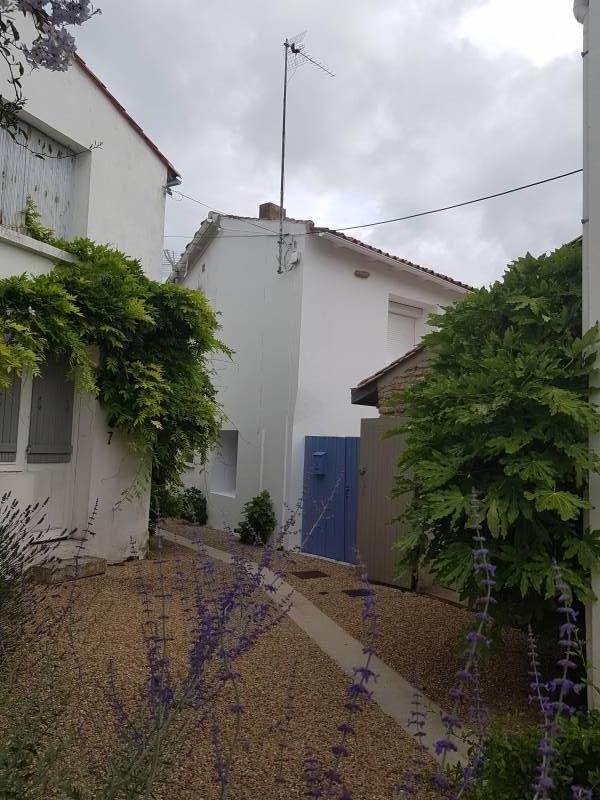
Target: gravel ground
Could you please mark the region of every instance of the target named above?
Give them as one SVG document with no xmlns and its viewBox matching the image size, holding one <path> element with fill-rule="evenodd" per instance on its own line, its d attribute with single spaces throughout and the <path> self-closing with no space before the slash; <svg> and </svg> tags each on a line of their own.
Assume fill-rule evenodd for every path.
<svg viewBox="0 0 600 800">
<path fill-rule="evenodd" d="M 60 651 L 60 671 L 44 697 L 43 684 L 32 661 L 35 646 L 20 654 L 13 691 L 14 711 L 40 692 L 50 711 L 55 704 L 60 710 L 54 726 L 67 746 L 61 762 L 67 773 L 76 775 L 79 786 L 88 787 L 106 772 L 107 758 L 114 738 L 113 713 L 107 694 L 107 675 L 111 672 L 126 709 L 144 685 L 145 651 L 142 641 L 142 606 L 134 584 L 140 573 L 151 582 L 156 575 L 156 563 L 148 561 L 109 567 L 105 575 L 77 581 L 74 605 L 78 615 L 74 625 L 77 659 L 67 646 Z M 342 671 L 286 617 L 238 662 L 243 706 L 241 738 L 243 745 L 234 766 L 232 800 L 266 798 L 299 798 L 305 795 L 302 780 L 303 757 L 307 746 L 326 759 L 330 746 L 337 741 L 336 727 L 343 719 L 344 692 L 348 682 Z M 355 799 L 378 800 L 392 797 L 392 789 L 414 754 L 413 740 L 374 704 L 368 704 L 356 724 L 358 735 L 343 766 L 344 775 Z M 205 800 L 220 796 L 215 780 L 211 724 L 207 729 L 191 730 L 185 738 L 186 747 L 172 758 L 165 779 L 153 795 L 154 800 Z M 169 634 L 173 637 L 171 655 L 175 672 L 184 666 L 187 649 L 186 624 L 175 594 L 169 605 Z M 163 552 L 169 578 L 174 578 L 177 562 L 189 568 L 192 552 L 166 543 Z M 232 698 L 224 697 L 215 715 L 225 731 L 231 728 L 233 717 L 231 713 Z M 231 574 L 228 566 L 216 564 L 216 579 Z M 284 784 L 276 783 L 282 753 Z M 424 800 L 435 796 L 427 789 L 417 796 Z M 287 736 L 278 732 L 282 725 L 290 727 Z M 87 790 L 82 796 L 87 800 L 92 796 Z M 3 708 L 0 702 L 0 731 Z M 62 587 L 62 596 L 71 589 Z"/>
<path fill-rule="evenodd" d="M 382 659 L 414 685 L 422 686 L 427 695 L 442 706 L 447 705 L 448 691 L 452 687 L 456 670 L 460 668 L 457 645 L 462 639 L 466 626 L 472 623 L 473 615 L 466 609 L 438 599 L 384 586 L 376 586 L 377 604 L 381 617 L 379 625 L 379 648 Z M 343 590 L 361 588 L 361 584 L 352 567 L 297 553 L 276 555 L 276 566 L 286 572 L 286 580 L 356 638 L 362 638 L 361 598 L 347 596 Z M 494 719 L 512 725 L 534 720 L 536 711 L 527 705 L 528 670 L 526 638 L 522 632 L 511 629 L 505 633 L 504 640 L 487 664 L 483 679 L 484 696 Z M 250 546 L 241 546 L 234 537 L 210 528 L 196 528 L 169 519 L 165 524 L 168 529 L 192 539 L 199 537 L 205 544 L 228 550 L 235 549 L 255 560 L 260 558 L 261 550 Z M 301 580 L 292 572 L 310 569 L 325 572 L 327 577 Z"/>
</svg>

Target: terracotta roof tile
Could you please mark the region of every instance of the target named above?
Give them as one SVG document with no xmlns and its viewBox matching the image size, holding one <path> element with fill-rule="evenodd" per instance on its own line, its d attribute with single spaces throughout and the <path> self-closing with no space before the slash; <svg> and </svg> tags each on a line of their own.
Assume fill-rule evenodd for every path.
<svg viewBox="0 0 600 800">
<path fill-rule="evenodd" d="M 473 292 L 474 287 L 426 267 L 421 266 L 408 260 L 394 255 L 375 247 L 335 229 L 323 228 L 315 228 L 315 233 L 321 232 L 334 235 L 351 243 L 365 248 L 370 251 L 378 254 L 421 271 Z"/>
<path fill-rule="evenodd" d="M 405 353 L 400 358 L 396 359 L 380 370 L 372 375 L 364 379 L 358 384 L 356 388 L 362 388 L 375 381 L 402 364 L 406 362 L 424 350 L 423 345 L 418 345 Z"/>
</svg>

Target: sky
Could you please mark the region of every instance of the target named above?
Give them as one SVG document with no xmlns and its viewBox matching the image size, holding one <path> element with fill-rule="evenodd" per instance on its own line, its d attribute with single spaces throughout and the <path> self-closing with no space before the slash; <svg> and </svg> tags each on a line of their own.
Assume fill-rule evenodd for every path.
<svg viewBox="0 0 600 800">
<path fill-rule="evenodd" d="M 260 202 L 278 202 L 283 52 L 283 40 L 307 29 L 305 48 L 335 73 L 334 79 L 306 64 L 289 81 L 286 205 L 288 215 L 332 227 L 355 225 L 427 210 L 504 190 L 582 167 L 581 50 L 582 29 L 573 17 L 571 0 L 251 0 L 222 0 L 218 3 L 186 0 L 96 0 L 103 12 L 78 30 L 79 53 L 182 174 L 181 191 L 207 206 L 174 196 L 167 199 L 165 248 L 181 252 L 209 210 L 256 217 Z M 422 219 L 363 229 L 353 234 L 392 253 L 476 286 L 487 285 L 501 276 L 507 264 L 528 251 L 535 254 L 551 250 L 581 233 L 581 179 L 579 175 L 519 193 Z"/>
</svg>

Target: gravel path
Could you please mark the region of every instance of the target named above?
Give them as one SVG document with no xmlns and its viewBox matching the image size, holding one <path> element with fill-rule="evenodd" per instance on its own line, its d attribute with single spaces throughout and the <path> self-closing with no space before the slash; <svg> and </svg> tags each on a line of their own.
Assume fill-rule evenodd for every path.
<svg viewBox="0 0 600 800">
<path fill-rule="evenodd" d="M 337 741 L 336 725 L 342 721 L 346 677 L 328 657 L 286 617 L 237 664 L 241 677 L 243 711 L 241 733 L 244 746 L 234 768 L 232 800 L 303 798 L 302 769 L 307 746 L 326 759 L 330 746 Z M 78 581 L 76 605 L 80 618 L 76 626 L 79 658 L 61 661 L 61 686 L 52 686 L 53 694 L 66 698 L 60 724 L 61 736 L 67 743 L 63 764 L 83 788 L 104 773 L 113 732 L 113 714 L 106 692 L 109 664 L 124 705 L 129 708 L 136 693 L 143 686 L 145 674 L 145 651 L 140 633 L 144 614 L 134 585 L 139 572 L 149 581 L 154 581 L 156 565 L 151 561 L 109 567 L 105 575 Z M 415 752 L 411 738 L 374 704 L 368 704 L 357 723 L 357 737 L 344 764 L 344 775 L 356 800 L 390 800 L 393 788 Z M 153 796 L 158 800 L 207 800 L 218 797 L 210 726 L 187 737 L 187 751 L 174 757 L 165 780 Z M 186 623 L 174 599 L 169 609 L 169 633 L 173 637 L 171 654 L 175 671 L 183 667 L 187 651 Z M 178 559 L 187 569 L 192 553 L 167 543 L 163 551 L 168 575 L 174 577 Z M 21 699 L 32 695 L 36 682 L 33 670 L 27 670 L 22 662 L 15 694 Z M 230 727 L 232 698 L 225 697 L 216 712 L 225 731 Z M 282 753 L 286 783 L 276 783 Z M 229 575 L 229 566 L 215 565 L 216 577 Z M 278 730 L 289 716 L 289 733 L 282 738 Z M 423 800 L 435 796 L 427 789 L 418 796 Z M 83 792 L 84 800 L 91 800 L 89 793 Z"/>
<path fill-rule="evenodd" d="M 381 658 L 414 685 L 420 685 L 431 699 L 443 706 L 447 705 L 448 691 L 452 687 L 456 670 L 460 668 L 457 643 L 462 640 L 466 626 L 472 623 L 473 615 L 466 609 L 438 599 L 384 586 L 376 586 L 377 604 L 381 616 L 379 646 Z M 286 572 L 286 580 L 356 638 L 361 638 L 361 597 L 349 597 L 344 591 L 362 587 L 352 567 L 297 553 L 277 553 L 275 560 L 276 567 Z M 535 719 L 535 711 L 527 705 L 528 670 L 526 637 L 519 631 L 510 629 L 505 635 L 503 643 L 489 660 L 483 678 L 484 696 L 494 718 L 512 725 Z M 245 557 L 258 560 L 262 550 L 249 546 L 241 546 L 234 537 L 210 528 L 196 528 L 171 520 L 165 523 L 168 529 L 191 538 L 197 538 L 214 547 L 242 552 Z M 295 576 L 294 571 L 321 570 L 327 577 L 304 579 Z"/>
</svg>

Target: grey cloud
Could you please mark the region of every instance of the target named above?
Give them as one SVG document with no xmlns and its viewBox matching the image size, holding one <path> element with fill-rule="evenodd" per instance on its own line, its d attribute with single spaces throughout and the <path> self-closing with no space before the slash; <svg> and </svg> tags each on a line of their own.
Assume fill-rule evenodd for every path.
<svg viewBox="0 0 600 800">
<path fill-rule="evenodd" d="M 492 192 L 581 166 L 580 58 L 575 54 L 538 68 L 518 56 L 489 57 L 470 44 L 455 38 L 460 15 L 484 1 L 452 0 L 353 2 L 304 0 L 206 3 L 181 0 L 165 3 L 158 0 L 100 0 L 104 15 L 83 27 L 79 40 L 81 54 L 182 172 L 185 192 L 224 211 L 254 215 L 259 202 L 278 197 L 282 66 L 281 40 L 308 27 L 307 47 L 337 73 L 334 80 L 305 65 L 290 82 L 287 208 L 292 216 L 313 218 L 320 224 L 343 225 L 400 215 Z M 500 276 L 507 262 L 526 251 L 541 252 L 575 236 L 580 231 L 581 181 L 577 178 L 430 218 L 357 232 L 378 246 L 471 283 L 484 284 Z M 166 234 L 193 234 L 206 210 L 189 202 L 169 201 Z M 186 240 L 170 238 L 167 246 L 182 249 Z"/>
</svg>

